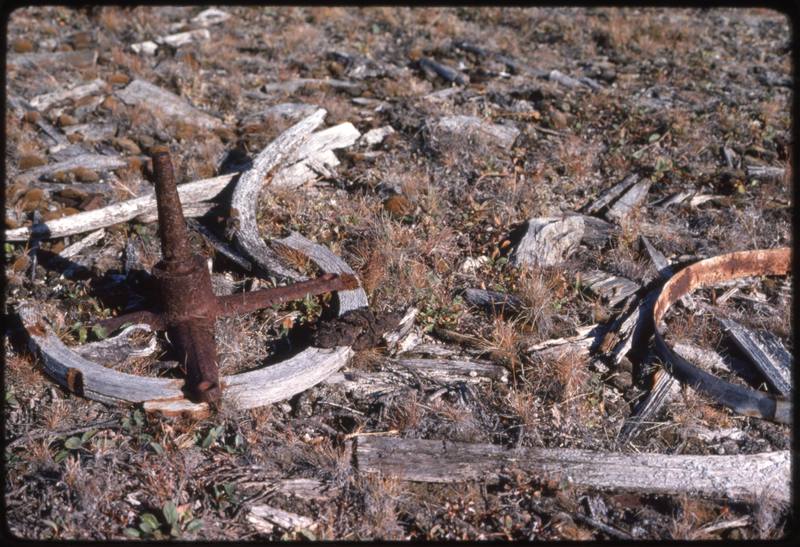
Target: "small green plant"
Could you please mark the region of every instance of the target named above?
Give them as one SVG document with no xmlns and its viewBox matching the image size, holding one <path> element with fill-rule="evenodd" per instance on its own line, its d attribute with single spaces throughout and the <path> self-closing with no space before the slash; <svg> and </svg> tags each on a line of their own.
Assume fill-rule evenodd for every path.
<svg viewBox="0 0 800 547">
<path fill-rule="evenodd" d="M 128 527 L 123 532 L 127 537 L 134 538 L 163 539 L 170 537 L 175 538 L 181 538 L 184 533 L 192 533 L 202 528 L 203 524 L 201 520 L 193 518 L 190 507 L 180 512 L 173 501 L 167 501 L 162 508 L 160 520 L 155 514 L 149 512 L 141 514 L 137 528 Z"/>
<path fill-rule="evenodd" d="M 231 507 L 237 506 L 241 501 L 241 496 L 239 492 L 237 492 L 236 485 L 230 482 L 225 482 L 220 485 L 214 484 L 211 488 L 214 500 L 219 510 L 223 511 Z"/>
<path fill-rule="evenodd" d="M 84 447 L 96 434 L 98 430 L 90 430 L 83 433 L 80 437 L 76 436 L 68 437 L 63 443 L 63 449 L 61 450 L 55 455 L 54 460 L 58 464 L 71 454 L 77 454 L 80 449 Z"/>
</svg>

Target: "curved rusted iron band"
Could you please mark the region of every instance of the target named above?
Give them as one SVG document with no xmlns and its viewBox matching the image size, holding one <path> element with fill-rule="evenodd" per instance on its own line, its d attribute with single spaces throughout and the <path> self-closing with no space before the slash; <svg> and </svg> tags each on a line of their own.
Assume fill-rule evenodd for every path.
<svg viewBox="0 0 800 547">
<path fill-rule="evenodd" d="M 666 312 L 673 303 L 696 288 L 738 278 L 759 275 L 787 275 L 791 269 L 791 248 L 785 247 L 777 249 L 735 252 L 700 261 L 685 268 L 671 277 L 664 286 L 653 308 L 653 317 L 656 353 L 664 362 L 667 370 L 681 382 L 689 385 L 718 402 L 743 415 L 754 416 L 785 424 L 792 423 L 792 403 L 786 399 L 728 382 L 701 370 L 670 348 L 661 334 L 660 323 Z"/>
</svg>

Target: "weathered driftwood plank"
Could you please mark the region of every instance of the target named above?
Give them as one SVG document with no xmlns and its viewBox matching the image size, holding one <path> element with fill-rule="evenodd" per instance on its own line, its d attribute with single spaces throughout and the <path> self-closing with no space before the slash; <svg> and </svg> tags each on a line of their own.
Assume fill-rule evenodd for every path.
<svg viewBox="0 0 800 547">
<path fill-rule="evenodd" d="M 494 379 L 503 382 L 508 382 L 508 370 L 504 367 L 485 362 L 448 359 L 420 359 L 404 358 L 389 360 L 387 364 L 390 368 L 401 367 L 427 375 L 434 379 L 441 381 L 451 381 L 460 380 L 475 381 L 483 379 Z"/>
<path fill-rule="evenodd" d="M 43 239 L 57 238 L 95 230 L 121 222 L 127 221 L 149 212 L 154 212 L 156 208 L 156 201 L 154 192 L 144 196 L 120 202 L 98 209 L 83 212 L 46 222 L 32 227 L 17 228 L 6 232 L 6 238 L 10 241 L 24 241 L 34 235 Z M 236 173 L 178 185 L 178 192 L 183 206 L 202 201 L 213 199 L 236 177 Z"/>
<path fill-rule="evenodd" d="M 762 180 L 784 180 L 786 175 L 786 170 L 782 167 L 778 167 L 754 165 L 747 165 L 746 170 L 747 176 L 750 178 L 756 178 Z"/>
<path fill-rule="evenodd" d="M 557 360 L 569 353 L 575 354 L 579 356 L 586 356 L 595 351 L 602 341 L 607 329 L 603 326 L 596 324 L 578 328 L 578 334 L 572 337 L 552 339 L 529 346 L 526 351 L 532 358 L 536 358 L 542 360 Z"/>
<path fill-rule="evenodd" d="M 210 129 L 214 129 L 223 126 L 222 121 L 192 106 L 188 102 L 177 95 L 141 79 L 135 79 L 123 89 L 116 92 L 117 96 L 125 103 L 131 105 L 138 105 L 148 110 L 160 113 L 168 117 L 178 119 L 187 123 Z"/>
<path fill-rule="evenodd" d="M 450 140 L 456 137 L 469 137 L 485 146 L 510 149 L 521 132 L 514 126 L 490 123 L 475 116 L 456 115 L 442 117 L 428 122 L 427 126 L 434 140 Z"/>
<path fill-rule="evenodd" d="M 274 83 L 266 84 L 261 88 L 264 93 L 284 92 L 291 94 L 303 87 L 310 86 L 328 86 L 337 89 L 355 90 L 359 89 L 359 85 L 353 82 L 331 79 L 298 78 L 297 79 Z"/>
<path fill-rule="evenodd" d="M 136 341 L 135 334 L 140 333 L 152 333 L 151 327 L 146 324 L 136 324 L 125 328 L 116 336 L 95 342 L 84 344 L 75 348 L 75 352 L 85 359 L 101 363 L 120 363 L 130 358 L 145 357 L 152 354 L 156 349 L 156 339 L 154 335 L 150 335 L 147 339 Z"/>
<path fill-rule="evenodd" d="M 590 291 L 599 296 L 610 306 L 613 307 L 638 291 L 641 288 L 639 284 L 626 278 L 617 276 L 598 270 L 593 270 L 588 272 L 581 274 L 581 281 Z"/>
<path fill-rule="evenodd" d="M 20 54 L 10 54 L 6 57 L 9 66 L 22 66 L 30 68 L 52 66 L 72 66 L 80 68 L 91 67 L 95 65 L 98 58 L 98 51 L 94 49 L 83 49 L 85 50 L 69 51 L 43 52 Z"/>
<path fill-rule="evenodd" d="M 653 376 L 652 386 L 645 397 L 639 403 L 623 424 L 618 436 L 620 442 L 625 443 L 636 435 L 644 425 L 651 423 L 666 403 L 673 399 L 680 392 L 680 385 L 677 380 L 663 369 L 659 369 Z"/>
<path fill-rule="evenodd" d="M 405 439 L 375 436 L 358 438 L 354 451 L 359 472 L 376 472 L 403 480 L 420 482 L 497 481 L 502 469 L 517 468 L 558 482 L 565 481 L 577 488 L 708 497 L 736 500 L 754 500 L 761 496 L 782 503 L 790 501 L 790 451 L 769 452 L 749 455 L 711 456 L 611 453 L 574 449 L 523 448 L 508 449 L 498 445 L 461 443 L 439 440 Z"/>
<path fill-rule="evenodd" d="M 543 217 L 533 218 L 528 221 L 526 231 L 515 247 L 511 255 L 511 263 L 518 267 L 526 265 L 553 266 L 561 263 L 576 250 L 583 236 L 584 228 L 583 215 L 568 215 L 563 217 Z"/>
<path fill-rule="evenodd" d="M 279 170 L 272 178 L 271 186 L 294 188 L 316 178 L 317 174 L 310 164 L 320 165 L 331 168 L 339 165 L 339 160 L 332 151 L 353 145 L 361 134 L 351 123 L 347 122 L 311 134 L 305 142 L 294 151 L 287 161 L 292 164 Z"/>
<path fill-rule="evenodd" d="M 44 175 L 67 171 L 82 167 L 96 171 L 105 171 L 117 169 L 128 166 L 126 159 L 119 156 L 110 156 L 98 154 L 83 154 L 66 160 L 34 168 L 21 173 L 17 176 L 17 180 L 24 182 L 30 182 L 35 180 Z"/>
<path fill-rule="evenodd" d="M 253 161 L 252 167 L 241 175 L 234 189 L 231 204 L 233 213 L 238 221 L 238 228 L 234 235 L 237 246 L 245 253 L 250 256 L 259 267 L 282 278 L 298 281 L 304 277 L 284 266 L 274 251 L 269 248 L 260 236 L 256 220 L 256 212 L 260 191 L 268 174 L 293 154 L 296 148 L 302 144 L 323 121 L 326 114 L 325 109 L 320 109 L 284 132 L 267 146 Z"/>
<path fill-rule="evenodd" d="M 514 314 L 520 312 L 523 307 L 522 301 L 514 295 L 474 288 L 466 288 L 463 293 L 463 297 L 466 302 L 473 306 L 478 307 L 491 314 Z"/>
<path fill-rule="evenodd" d="M 768 333 L 758 333 L 750 330 L 733 320 L 724 318 L 719 318 L 720 323 L 739 348 L 746 354 L 749 359 L 761 372 L 769 384 L 785 397 L 790 397 L 792 392 L 791 370 L 792 366 L 792 357 L 778 338 Z"/>
<path fill-rule="evenodd" d="M 639 180 L 639 174 L 632 173 L 619 182 L 607 189 L 602 191 L 598 197 L 591 203 L 585 207 L 584 212 L 588 214 L 597 214 L 601 212 L 623 193 Z"/>
<path fill-rule="evenodd" d="M 100 241 L 105 236 L 105 230 L 101 228 L 101 229 L 94 231 L 78 241 L 64 248 L 58 255 L 64 258 L 70 258 L 75 256 L 85 249 Z"/>
<path fill-rule="evenodd" d="M 652 179 L 645 179 L 636 183 L 621 196 L 609 209 L 604 216 L 610 221 L 619 223 L 624 221 L 629 215 L 643 203 L 646 197 L 652 183 Z"/>
<path fill-rule="evenodd" d="M 255 505 L 250 507 L 249 513 L 247 517 L 248 522 L 254 526 L 258 532 L 265 534 L 272 534 L 276 526 L 283 530 L 290 531 L 298 529 L 304 529 L 313 530 L 317 525 L 313 519 L 290 512 L 268 505 Z"/>
<path fill-rule="evenodd" d="M 31 106 L 39 110 L 44 111 L 54 105 L 70 100 L 77 100 L 97 93 L 105 90 L 107 86 L 106 82 L 100 79 L 96 79 L 86 84 L 80 85 L 70 89 L 56 91 L 36 96 L 30 102 Z"/>
</svg>

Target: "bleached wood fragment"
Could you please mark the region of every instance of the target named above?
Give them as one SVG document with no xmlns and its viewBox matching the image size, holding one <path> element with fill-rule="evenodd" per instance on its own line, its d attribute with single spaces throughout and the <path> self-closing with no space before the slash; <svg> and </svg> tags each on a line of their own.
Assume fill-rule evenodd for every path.
<svg viewBox="0 0 800 547">
<path fill-rule="evenodd" d="M 138 105 L 150 111 L 194 125 L 209 129 L 213 129 L 223 126 L 222 121 L 192 106 L 184 99 L 162 88 L 140 79 L 135 79 L 124 88 L 116 92 L 117 96 L 127 105 Z"/>
<path fill-rule="evenodd" d="M 98 154 L 83 154 L 58 162 L 34 168 L 23 172 L 16 177 L 20 182 L 30 182 L 38 179 L 42 176 L 62 172 L 69 171 L 79 168 L 85 168 L 100 172 L 122 168 L 128 165 L 126 160 L 119 156 L 110 156 Z"/>
<path fill-rule="evenodd" d="M 323 121 L 326 114 L 325 109 L 320 109 L 284 132 L 267 146 L 253 161 L 252 167 L 241 175 L 234 189 L 231 203 L 232 213 L 238 221 L 238 228 L 234 235 L 237 246 L 261 268 L 285 279 L 296 281 L 303 279 L 298 273 L 284 266 L 275 253 L 266 244 L 260 236 L 256 220 L 256 210 L 261 189 L 268 174 L 288 159 L 295 151 Z"/>
<path fill-rule="evenodd" d="M 64 248 L 58 255 L 64 258 L 70 258 L 75 256 L 85 249 L 99 242 L 105 236 L 105 230 L 101 228 L 101 229 L 94 231 L 78 241 Z"/>
<path fill-rule="evenodd" d="M 784 180 L 786 172 L 783 167 L 778 167 L 754 165 L 748 165 L 746 168 L 747 177 L 752 178 L 756 178 L 762 180 Z"/>
<path fill-rule="evenodd" d="M 452 359 L 417 359 L 406 358 L 390 360 L 386 367 L 392 369 L 396 367 L 400 367 L 420 373 L 442 382 L 451 382 L 457 380 L 470 381 L 474 382 L 486 379 L 494 379 L 504 383 L 508 381 L 509 372 L 506 368 L 486 362 L 460 360 Z"/>
<path fill-rule="evenodd" d="M 269 107 L 261 111 L 247 116 L 241 121 L 241 125 L 245 125 L 262 121 L 262 120 L 276 117 L 291 120 L 311 115 L 319 108 L 317 105 L 302 103 L 283 102 Z"/>
<path fill-rule="evenodd" d="M 200 203 L 191 203 L 187 204 L 182 207 L 184 217 L 188 219 L 201 217 L 205 215 L 217 205 L 212 202 L 202 202 Z M 141 214 L 135 216 L 133 220 L 142 224 L 147 224 L 159 221 L 158 218 L 157 210 L 149 210 Z"/>
<path fill-rule="evenodd" d="M 639 284 L 626 278 L 617 276 L 598 270 L 592 270 L 581 275 L 581 280 L 584 285 L 595 294 L 601 297 L 609 306 L 613 307 L 638 291 L 641 288 Z"/>
<path fill-rule="evenodd" d="M 37 67 L 58 66 L 72 66 L 80 68 L 85 68 L 94 66 L 98 58 L 98 51 L 94 49 L 83 49 L 85 50 L 54 52 L 44 52 L 20 54 L 11 54 L 7 55 L 7 61 L 9 66 L 21 66 L 31 68 Z"/>
<path fill-rule="evenodd" d="M 594 90 L 600 89 L 602 87 L 595 81 L 588 77 L 584 77 L 577 79 L 567 75 L 557 70 L 552 70 L 547 77 L 552 81 L 554 81 L 568 88 L 572 89 L 584 86 Z"/>
<path fill-rule="evenodd" d="M 621 443 L 625 443 L 636 435 L 642 427 L 652 422 L 667 402 L 673 399 L 680 391 L 680 383 L 672 376 L 663 369 L 659 369 L 653 376 L 652 386 L 645 397 L 639 403 L 623 424 L 618 437 Z"/>
<path fill-rule="evenodd" d="M 636 209 L 643 203 L 646 197 L 652 183 L 651 179 L 646 179 L 636 183 L 610 207 L 604 216 L 610 221 L 619 223 L 623 221 Z"/>
<path fill-rule="evenodd" d="M 520 133 L 519 129 L 510 125 L 496 124 L 485 121 L 475 116 L 455 115 L 457 116 L 445 116 L 428 122 L 427 125 L 435 141 L 443 139 L 450 140 L 456 137 L 468 137 L 473 139 L 485 146 L 494 146 L 503 149 L 510 149 Z"/>
<path fill-rule="evenodd" d="M 374 146 L 384 141 L 386 137 L 396 132 L 392 127 L 387 125 L 379 128 L 372 129 L 363 134 L 359 139 L 359 143 L 368 146 Z"/>
<path fill-rule="evenodd" d="M 204 10 L 191 19 L 191 22 L 195 25 L 205 27 L 221 23 L 231 18 L 231 14 L 216 8 L 209 8 Z"/>
<path fill-rule="evenodd" d="M 265 534 L 269 534 L 273 533 L 275 526 L 283 530 L 290 531 L 298 529 L 305 529 L 312 530 L 318 525 L 310 518 L 276 508 L 268 505 L 253 505 L 250 509 L 247 519 L 258 531 Z"/>
<path fill-rule="evenodd" d="M 543 217 L 533 218 L 528 221 L 526 232 L 515 248 L 511 256 L 511 262 L 514 266 L 521 267 L 526 265 L 547 266 L 553 266 L 561 263 L 569 257 L 577 248 L 583 236 L 584 228 L 583 216 L 578 215 L 560 217 Z"/>
<path fill-rule="evenodd" d="M 82 135 L 86 140 L 95 141 L 113 137 L 116 133 L 117 125 L 113 123 L 90 123 L 86 124 L 79 124 L 65 127 L 63 132 L 67 135 L 71 135 L 76 133 Z"/>
<path fill-rule="evenodd" d="M 474 481 L 497 482 L 502 471 L 514 468 L 557 482 L 566 482 L 576 488 L 669 495 L 683 495 L 753 502 L 761 496 L 779 503 L 788 503 L 790 499 L 791 456 L 788 450 L 744 455 L 712 456 L 612 453 L 575 449 L 521 448 L 509 449 L 498 445 L 461 443 L 442 440 L 406 439 L 374 436 L 358 438 L 355 442 L 354 453 L 359 471 L 363 473 L 377 473 L 407 481 L 443 483 Z"/>
<path fill-rule="evenodd" d="M 151 355 L 156 349 L 156 339 L 150 326 L 145 324 L 137 324 L 126 327 L 118 334 L 110 338 L 82 345 L 75 348 L 75 352 L 85 359 L 101 363 L 121 363 L 131 358 L 145 357 Z M 142 333 L 151 333 L 146 339 L 137 342 L 135 336 Z"/>
<path fill-rule="evenodd" d="M 156 201 L 154 192 L 144 196 L 120 202 L 98 209 L 83 212 L 43 223 L 31 228 L 27 227 L 10 230 L 6 232 L 7 241 L 24 241 L 34 235 L 43 239 L 50 239 L 92 231 L 118 223 L 127 221 L 149 212 L 154 212 L 156 208 Z M 235 173 L 183 184 L 177 186 L 181 202 L 184 207 L 196 202 L 214 199 L 239 173 Z"/>
<path fill-rule="evenodd" d="M 204 29 L 197 29 L 156 38 L 155 42 L 159 44 L 166 44 L 176 48 L 195 42 L 206 41 L 212 37 L 208 30 L 203 28 Z"/>
<path fill-rule="evenodd" d="M 284 92 L 291 94 L 303 87 L 310 86 L 326 86 L 339 89 L 355 90 L 359 88 L 358 84 L 352 82 L 334 79 L 297 78 L 297 79 L 267 84 L 261 87 L 264 93 Z"/>
<path fill-rule="evenodd" d="M 153 41 L 149 40 L 142 42 L 131 44 L 131 49 L 134 53 L 141 54 L 149 56 L 154 56 L 158 49 L 158 44 Z"/>
<path fill-rule="evenodd" d="M 407 350 L 418 342 L 418 336 L 410 336 L 411 332 L 414 328 L 414 323 L 419 310 L 414 307 L 410 307 L 403 316 L 395 329 L 384 334 L 383 338 L 386 343 L 388 352 L 399 353 Z"/>
<path fill-rule="evenodd" d="M 44 111 L 54 105 L 70 100 L 76 100 L 101 92 L 107 88 L 107 84 L 102 79 L 96 79 L 86 84 L 77 86 L 67 90 L 61 90 L 39 95 L 30 100 L 30 104 L 35 108 Z"/>
<path fill-rule="evenodd" d="M 351 123 L 347 122 L 313 133 L 307 139 L 290 157 L 288 162 L 292 164 L 279 170 L 272 178 L 271 186 L 295 188 L 317 177 L 317 173 L 311 167 L 320 166 L 330 168 L 339 165 L 339 161 L 333 150 L 348 147 L 355 143 L 361 134 Z"/>
<path fill-rule="evenodd" d="M 785 397 L 790 397 L 792 393 L 792 384 L 791 373 L 793 360 L 791 355 L 786 349 L 779 338 L 766 332 L 761 333 L 750 330 L 732 319 L 718 318 L 725 330 L 735 343 L 758 369 L 770 385 Z"/>
<path fill-rule="evenodd" d="M 663 254 L 653 246 L 645 235 L 640 235 L 640 239 L 652 262 L 659 276 L 663 280 L 667 280 L 675 273 L 669 262 Z M 691 295 L 685 295 L 679 300 L 687 310 L 694 310 L 696 307 Z"/>
<path fill-rule="evenodd" d="M 609 188 L 602 191 L 596 199 L 585 208 L 584 212 L 588 214 L 596 214 L 600 212 L 621 195 L 640 179 L 637 173 L 632 173 L 619 182 Z"/>
</svg>

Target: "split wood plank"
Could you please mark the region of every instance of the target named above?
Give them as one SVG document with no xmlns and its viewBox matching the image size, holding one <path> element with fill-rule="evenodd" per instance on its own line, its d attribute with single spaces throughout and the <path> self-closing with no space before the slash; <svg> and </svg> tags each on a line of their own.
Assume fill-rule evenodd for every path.
<svg viewBox="0 0 800 547">
<path fill-rule="evenodd" d="M 637 182 L 629 189 L 613 204 L 605 214 L 605 217 L 610 221 L 620 223 L 626 220 L 634 210 L 642 205 L 652 184 L 652 180 L 646 179 Z"/>
<path fill-rule="evenodd" d="M 565 481 L 577 488 L 657 494 L 697 496 L 735 500 L 755 500 L 762 496 L 781 503 L 790 503 L 791 456 L 789 450 L 745 455 L 711 456 L 611 453 L 577 449 L 519 448 L 509 449 L 498 445 L 462 443 L 443 440 L 404 439 L 377 436 L 358 438 L 353 449 L 359 471 L 363 473 L 376 473 L 406 481 L 444 483 L 467 481 L 484 481 L 495 484 L 504 469 L 516 468 L 559 482 Z"/>
<path fill-rule="evenodd" d="M 639 284 L 629 279 L 598 270 L 593 270 L 581 274 L 581 281 L 590 291 L 599 296 L 611 307 L 615 306 L 637 292 L 641 288 Z"/>
<path fill-rule="evenodd" d="M 495 291 L 473 288 L 466 288 L 463 293 L 464 300 L 471 305 L 480 308 L 489 313 L 502 315 L 519 313 L 523 307 L 523 302 L 516 296 Z"/>
<path fill-rule="evenodd" d="M 277 508 L 269 505 L 255 505 L 250 507 L 247 517 L 248 522 L 254 526 L 259 533 L 268 534 L 272 534 L 276 526 L 283 530 L 290 531 L 298 529 L 304 529 L 313 530 L 317 525 L 313 519 Z"/>
<path fill-rule="evenodd" d="M 584 212 L 588 214 L 597 214 L 601 212 L 639 180 L 639 174 L 632 173 L 619 182 L 607 189 L 602 191 L 598 197 L 591 203 L 585 207 Z"/>
<path fill-rule="evenodd" d="M 576 250 L 583 236 L 584 230 L 583 215 L 566 215 L 562 217 L 539 217 L 530 219 L 527 224 L 525 233 L 515 247 L 511 255 L 511 263 L 518 268 L 527 265 L 542 266 L 552 266 L 560 264 Z"/>
<path fill-rule="evenodd" d="M 52 106 L 70 100 L 77 100 L 104 91 L 107 87 L 106 82 L 100 79 L 96 79 L 86 84 L 79 85 L 70 89 L 64 90 L 60 90 L 36 96 L 30 102 L 31 106 L 41 111 L 45 111 Z"/>
<path fill-rule="evenodd" d="M 643 426 L 651 422 L 667 402 L 671 401 L 680 391 L 680 383 L 664 369 L 658 369 L 653 376 L 652 387 L 624 422 L 618 435 L 619 442 L 626 443 L 636 435 Z"/>
<path fill-rule="evenodd" d="M 792 381 L 791 377 L 792 357 L 778 337 L 766 332 L 758 332 L 752 331 L 732 319 L 719 318 L 720 323 L 735 343 L 764 376 L 768 383 L 782 395 L 789 398 L 792 393 Z"/>
<path fill-rule="evenodd" d="M 28 170 L 19 174 L 16 178 L 19 182 L 28 183 L 37 180 L 42 176 L 56 173 L 69 171 L 79 168 L 84 168 L 96 171 L 107 171 L 122 168 L 128 165 L 126 159 L 119 156 L 111 156 L 99 154 L 83 154 L 65 160 Z"/>
<path fill-rule="evenodd" d="M 125 104 L 140 106 L 154 113 L 160 113 L 165 116 L 179 120 L 183 122 L 209 129 L 215 129 L 223 126 L 223 122 L 219 119 L 208 114 L 191 105 L 183 98 L 160 87 L 140 79 L 135 79 L 124 88 L 115 93 Z"/>
</svg>

